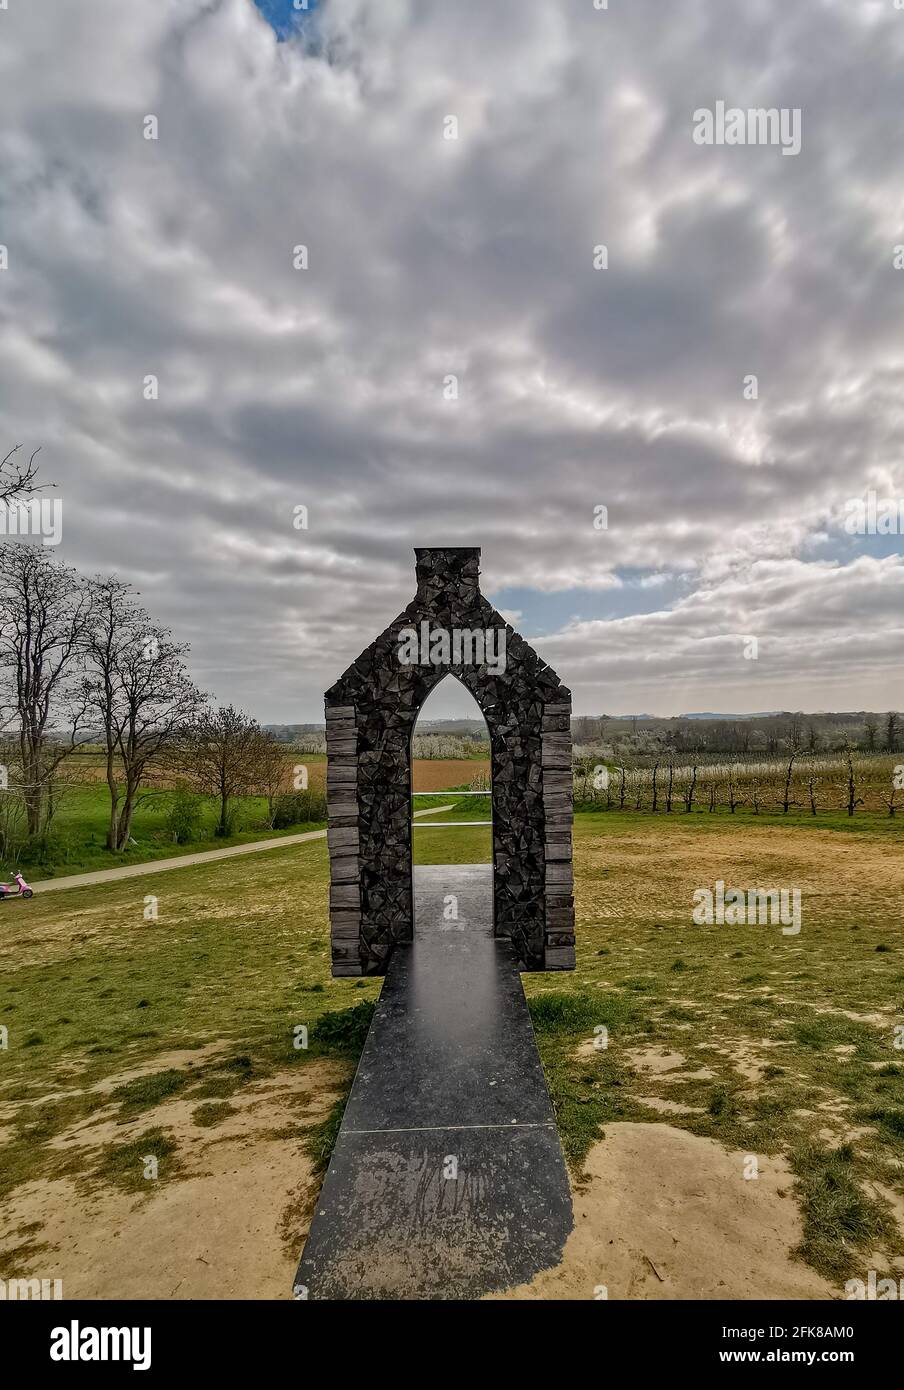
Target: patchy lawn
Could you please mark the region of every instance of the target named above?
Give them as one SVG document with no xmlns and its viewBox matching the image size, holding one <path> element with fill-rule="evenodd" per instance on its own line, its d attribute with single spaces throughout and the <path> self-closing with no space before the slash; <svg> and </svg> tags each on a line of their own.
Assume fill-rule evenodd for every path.
<svg viewBox="0 0 904 1390">
<path fill-rule="evenodd" d="M 0 1021 L 8 1029 L 8 1047 L 0 1056 L 0 1272 L 4 1278 L 51 1268 L 69 1297 L 287 1297 L 311 1209 L 380 984 L 331 981 L 327 938 L 325 842 L 315 842 L 241 861 L 229 861 L 3 905 L 0 921 Z M 308 1028 L 308 1048 L 294 1048 L 298 1026 Z M 145 920 L 146 897 L 156 897 L 157 920 Z"/>
<path fill-rule="evenodd" d="M 904 1269 L 904 1053 L 894 1046 L 904 1022 L 904 953 L 899 924 L 904 894 L 904 856 L 894 835 L 775 824 L 610 813 L 576 818 L 578 969 L 574 974 L 523 976 L 574 1182 L 576 1227 L 563 1263 L 517 1297 L 591 1297 L 605 1284 L 613 1297 L 839 1297 L 845 1278 Z M 0 1024 L 8 1029 L 8 1048 L 0 1053 L 0 1277 L 62 1277 L 67 1297 L 286 1297 L 380 981 L 332 981 L 329 975 L 326 845 L 314 843 L 0 907 Z M 729 885 L 801 888 L 803 929 L 793 937 L 772 926 L 694 926 L 692 892 L 721 878 Z M 468 862 L 484 832 L 475 828 L 424 835 L 448 861 Z M 300 1025 L 310 1030 L 307 1050 L 293 1046 Z M 144 920 L 147 897 L 156 898 L 157 920 Z"/>
<path fill-rule="evenodd" d="M 565 1149 L 578 1183 L 605 1164 L 598 1150 L 601 1129 L 621 1146 L 622 1125 L 653 1124 L 715 1141 L 736 1156 L 737 1196 L 781 1163 L 801 1215 L 793 1243 L 795 1254 L 841 1293 L 845 1278 L 864 1277 L 868 1268 L 904 1270 L 904 987 L 904 949 L 899 926 L 904 898 L 904 844 L 887 835 L 768 825 L 629 815 L 578 816 L 575 837 L 578 967 L 573 977 L 524 976 Z M 797 936 L 783 935 L 780 926 L 694 926 L 692 892 L 719 880 L 736 887 L 799 887 L 803 927 Z M 768 1298 L 766 1277 L 745 1296 Z M 668 1183 L 659 1176 L 665 1211 L 669 1205 Z M 718 1188 L 709 1194 L 715 1220 Z"/>
</svg>

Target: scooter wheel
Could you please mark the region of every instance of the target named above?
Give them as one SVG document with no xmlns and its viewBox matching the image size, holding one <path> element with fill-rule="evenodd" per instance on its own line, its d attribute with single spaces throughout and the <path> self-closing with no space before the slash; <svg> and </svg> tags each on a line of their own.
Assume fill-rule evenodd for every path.
<svg viewBox="0 0 904 1390">
<path fill-rule="evenodd" d="M 32 898 L 34 895 L 33 890 L 29 889 L 24 890 L 22 896 L 25 898 Z"/>
</svg>

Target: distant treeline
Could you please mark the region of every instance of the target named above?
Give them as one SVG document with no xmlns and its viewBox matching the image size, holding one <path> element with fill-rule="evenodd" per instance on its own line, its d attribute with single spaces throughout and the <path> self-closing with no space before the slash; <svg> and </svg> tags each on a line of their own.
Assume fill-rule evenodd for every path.
<svg viewBox="0 0 904 1390">
<path fill-rule="evenodd" d="M 904 747 L 904 717 L 899 712 L 859 712 L 835 713 L 776 713 L 739 717 L 680 716 L 671 718 L 575 715 L 571 723 L 576 758 L 596 755 L 616 761 L 629 759 L 640 762 L 668 756 L 771 758 L 790 752 L 816 754 L 844 752 L 847 748 L 865 753 L 899 753 Z M 488 754 L 488 731 L 482 719 L 420 721 L 414 733 L 417 758 L 464 758 Z M 323 724 L 266 725 L 267 733 L 300 752 L 325 753 L 325 734 Z"/>
<path fill-rule="evenodd" d="M 422 721 L 418 723 L 414 738 L 414 757 L 427 759 L 464 758 L 488 755 L 489 734 L 484 720 L 457 719 L 446 721 Z M 265 725 L 266 731 L 279 742 L 290 746 L 297 751 L 314 754 L 326 752 L 324 724 Z"/>
<path fill-rule="evenodd" d="M 489 744 L 486 738 L 482 741 L 450 735 L 415 733 L 412 742 L 412 758 L 420 760 L 467 760 L 475 758 L 485 758 L 489 756 Z M 297 753 L 306 755 L 326 753 L 325 732 L 297 733 L 291 740 L 282 740 L 285 745 Z M 279 741 L 278 735 L 273 730 L 267 730 Z"/>
<path fill-rule="evenodd" d="M 610 716 L 576 716 L 572 721 L 572 733 L 576 756 L 590 756 L 595 752 L 615 759 L 653 760 L 664 755 L 696 755 L 700 756 L 739 755 L 748 758 L 772 758 L 789 752 L 813 754 L 843 752 L 848 748 L 867 753 L 898 753 L 903 745 L 904 717 L 896 711 L 879 713 L 869 711 L 837 713 L 773 713 L 742 718 L 656 717 L 615 718 Z"/>
</svg>

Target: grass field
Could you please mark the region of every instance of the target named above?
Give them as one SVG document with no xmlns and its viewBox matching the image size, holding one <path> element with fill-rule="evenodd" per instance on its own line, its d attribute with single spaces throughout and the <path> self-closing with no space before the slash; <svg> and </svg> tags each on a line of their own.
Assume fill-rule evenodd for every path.
<svg viewBox="0 0 904 1390">
<path fill-rule="evenodd" d="M 70 789 L 54 821 L 46 855 L 41 858 L 25 858 L 16 865 L 28 880 L 37 880 L 140 863 L 296 833 L 322 826 L 322 821 L 293 825 L 281 830 L 271 830 L 267 823 L 267 803 L 264 797 L 236 798 L 236 813 L 233 834 L 220 838 L 214 835 L 218 808 L 206 797 L 199 837 L 181 844 L 176 844 L 165 826 L 170 797 L 160 793 L 145 800 L 136 811 L 132 831 L 133 843 L 123 852 L 110 852 L 105 843 L 109 812 L 109 796 L 105 785 L 87 784 Z M 12 865 L 3 865 L 4 875 L 11 877 Z"/>
<path fill-rule="evenodd" d="M 325 821 L 301 822 L 275 832 L 269 827 L 267 802 L 263 796 L 237 797 L 234 801 L 234 831 L 225 838 L 214 837 L 218 808 L 213 798 L 203 798 L 200 835 L 182 844 L 175 843 L 166 823 L 173 796 L 164 790 L 143 792 L 132 824 L 132 845 L 116 854 L 105 848 L 110 806 L 100 755 L 82 754 L 72 759 L 74 783 L 66 789 L 54 818 L 46 852 L 42 857 L 26 857 L 16 864 L 28 881 L 134 864 L 320 828 Z M 429 791 L 468 783 L 482 772 L 488 772 L 488 762 L 460 759 L 424 759 L 413 763 L 413 781 L 418 790 Z M 311 788 L 325 787 L 326 759 L 324 754 L 299 754 L 287 752 L 287 779 L 296 762 L 308 768 L 308 783 Z M 13 864 L 0 864 L 0 877 L 12 878 Z M 434 806 L 438 803 L 426 799 L 417 805 Z"/>
<path fill-rule="evenodd" d="M 329 976 L 326 845 L 316 842 L 256 856 L 253 885 L 242 861 L 228 861 L 2 905 L 0 919 L 0 1022 L 9 1032 L 0 1075 L 0 1277 L 59 1273 L 73 1296 L 281 1296 L 286 1292 L 379 981 L 333 981 Z M 578 1201 L 592 1228 L 599 1164 L 639 1133 L 664 1154 L 670 1144 L 699 1145 L 656 1173 L 657 1200 L 691 1182 L 709 1228 L 718 1227 L 725 1189 L 749 1190 L 739 1167 L 746 1156 L 783 1175 L 775 1192 L 762 1181 L 759 1198 L 784 1213 L 795 1265 L 839 1294 L 844 1278 L 904 1267 L 904 1051 L 904 958 L 899 925 L 904 892 L 904 845 L 895 826 L 787 825 L 784 818 L 670 817 L 611 812 L 575 818 L 578 967 L 574 974 L 523 976 Z M 792 937 L 771 926 L 699 927 L 691 919 L 693 891 L 719 880 L 739 886 L 797 886 L 802 892 L 802 930 Z M 436 831 L 420 838 L 444 856 L 428 862 L 470 862 L 484 829 Z M 635 1161 L 622 1176 L 625 1211 L 651 1169 Z M 698 1155 L 721 1154 L 735 1182 L 717 1181 Z M 157 897 L 158 919 L 144 920 L 145 895 Z M 310 1030 L 307 1049 L 293 1045 L 300 1025 Z M 480 814 L 476 800 L 449 815 Z M 149 1157 L 157 1160 L 157 1178 L 145 1177 Z M 747 1297 L 765 1296 L 753 1276 Z"/>
<path fill-rule="evenodd" d="M 454 792 L 450 797 L 452 804 L 450 810 L 431 815 L 428 821 L 421 820 L 413 829 L 413 864 L 492 863 L 492 828 L 488 826 L 463 827 L 462 822 L 491 819 L 491 800 L 487 797 L 470 797 L 456 798 Z M 414 809 L 434 808 L 445 803 L 435 798 L 415 798 Z M 458 823 L 445 831 L 438 827 L 449 821 Z"/>
</svg>

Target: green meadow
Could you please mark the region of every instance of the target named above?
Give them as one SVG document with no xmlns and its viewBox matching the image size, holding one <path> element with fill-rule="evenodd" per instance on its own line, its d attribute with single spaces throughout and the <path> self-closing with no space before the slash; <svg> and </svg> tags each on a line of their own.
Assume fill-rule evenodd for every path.
<svg viewBox="0 0 904 1390">
<path fill-rule="evenodd" d="M 613 812 L 575 817 L 577 971 L 522 976 L 567 1157 L 579 1191 L 588 1152 L 618 1120 L 667 1123 L 754 1155 L 781 1154 L 789 1165 L 804 1227 L 796 1257 L 838 1283 L 877 1251 L 890 1262 L 904 1252 L 893 1209 L 904 1202 L 904 959 L 898 920 L 904 896 L 904 858 L 897 825 L 837 827 L 711 816 L 652 816 Z M 0 1195 L 37 1179 L 72 1178 L 88 1193 L 135 1185 L 136 1153 L 160 1155 L 162 1183 L 189 1178 L 192 1166 L 166 1121 L 168 1103 L 189 1102 L 195 1126 L 215 1132 L 246 1087 L 328 1056 L 339 1064 L 346 1092 L 381 982 L 330 978 L 326 844 L 314 842 L 0 906 L 0 1024 L 8 1031 L 0 1069 Z M 716 882 L 800 887 L 804 923 L 798 936 L 784 936 L 778 926 L 698 927 L 690 918 L 693 891 Z M 489 831 L 478 827 L 417 834 L 419 862 L 479 862 Z M 112 1105 L 116 1122 L 149 1121 L 131 1142 L 77 1142 L 86 1122 Z M 326 1118 L 305 1132 L 304 1142 L 322 1172 L 341 1111 L 342 1094 Z M 22 1262 L 53 1232 L 33 1230 L 9 1248 Z M 470 797 L 445 815 L 460 820 L 486 816 L 483 800 Z M 667 1070 L 643 1061 L 668 1056 L 681 1059 Z M 188 1050 L 197 1062 L 167 1061 L 168 1054 Z M 157 918 L 145 920 L 147 896 L 156 898 Z M 309 1046 L 295 1046 L 299 1026 L 308 1030 Z"/>
</svg>

